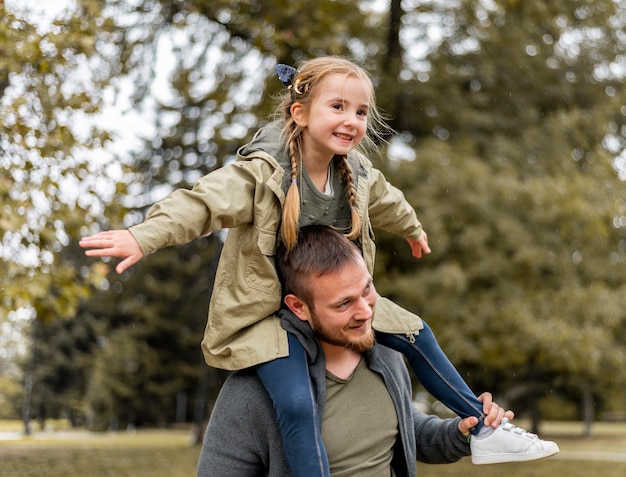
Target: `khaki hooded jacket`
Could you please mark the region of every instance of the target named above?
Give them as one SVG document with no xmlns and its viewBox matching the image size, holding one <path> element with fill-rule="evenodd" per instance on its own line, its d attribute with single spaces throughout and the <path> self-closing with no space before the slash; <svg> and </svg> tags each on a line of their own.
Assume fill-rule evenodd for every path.
<svg viewBox="0 0 626 477">
<path fill-rule="evenodd" d="M 202 347 L 207 365 L 228 370 L 242 369 L 288 355 L 287 336 L 276 313 L 281 306 L 281 291 L 274 260 L 286 190 L 291 178 L 284 171 L 290 169 L 285 146 L 280 134 L 281 122 L 274 122 L 259 130 L 251 142 L 239 149 L 235 162 L 212 172 L 198 180 L 191 190 L 179 189 L 151 207 L 143 223 L 129 228 L 145 256 L 167 246 L 185 244 L 198 237 L 223 229 L 228 229 L 217 270 Z M 374 168 L 369 160 L 361 154 L 352 152 L 348 158 L 357 188 L 356 207 L 363 221 L 360 242 L 368 269 L 373 274 L 375 254 L 374 228 L 379 228 L 407 238 L 419 238 L 423 232 L 415 212 L 399 190 L 388 183 L 381 172 Z M 416 335 L 423 326 L 419 317 L 383 298 L 378 298 L 373 326 L 377 331 Z"/>
</svg>

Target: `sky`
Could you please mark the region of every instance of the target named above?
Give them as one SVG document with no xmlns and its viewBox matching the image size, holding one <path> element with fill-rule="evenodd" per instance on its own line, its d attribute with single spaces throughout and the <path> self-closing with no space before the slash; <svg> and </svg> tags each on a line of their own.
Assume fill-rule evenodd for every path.
<svg viewBox="0 0 626 477">
<path fill-rule="evenodd" d="M 54 19 L 63 15 L 70 7 L 74 8 L 76 4 L 74 0 L 4 0 L 5 6 L 9 11 L 16 12 L 18 11 L 24 14 L 30 23 L 39 25 L 43 30 L 47 30 Z"/>
<path fill-rule="evenodd" d="M 102 92 L 105 103 L 102 116 L 97 118 L 100 127 L 113 133 L 117 140 L 108 145 L 108 150 L 113 154 L 123 154 L 142 145 L 140 138 L 142 133 L 150 121 L 132 108 L 129 98 L 132 85 L 120 78 L 120 92 L 116 93 L 111 89 Z M 56 19 L 68 16 L 76 6 L 75 0 L 4 0 L 6 8 L 13 12 L 19 12 L 28 21 L 38 27 L 40 34 L 50 30 L 52 22 Z M 160 60 L 162 74 L 157 79 L 157 87 L 163 80 L 163 76 L 167 70 L 167 56 Z M 109 160 L 110 156 L 106 155 L 100 160 Z"/>
</svg>

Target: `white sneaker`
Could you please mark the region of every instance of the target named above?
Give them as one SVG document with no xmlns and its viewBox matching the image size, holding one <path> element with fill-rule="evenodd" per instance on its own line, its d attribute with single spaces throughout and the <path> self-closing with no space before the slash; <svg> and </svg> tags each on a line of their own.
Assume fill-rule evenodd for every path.
<svg viewBox="0 0 626 477">
<path fill-rule="evenodd" d="M 558 446 L 555 442 L 542 440 L 536 435 L 528 432 L 510 423 L 505 417 L 500 426 L 487 436 L 482 438 L 474 436 L 471 437 L 470 444 L 473 464 L 489 464 L 535 460 L 551 456 L 559 452 Z"/>
</svg>

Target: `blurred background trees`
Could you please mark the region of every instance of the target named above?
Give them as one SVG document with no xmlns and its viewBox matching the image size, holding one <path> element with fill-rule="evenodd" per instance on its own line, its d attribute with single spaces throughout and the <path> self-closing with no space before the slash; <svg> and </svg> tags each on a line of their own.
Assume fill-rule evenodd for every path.
<svg viewBox="0 0 626 477">
<path fill-rule="evenodd" d="M 190 187 L 197 178 L 232 161 L 236 151 L 272 115 L 275 95 L 283 86 L 273 75 L 273 65 L 329 54 L 344 55 L 364 65 L 376 80 L 378 103 L 397 132 L 371 159 L 414 205 L 429 237 L 433 253 L 417 262 L 402 239 L 379 232 L 376 281 L 379 292 L 418 312 L 432 326 L 443 347 L 476 391 L 490 390 L 536 424 L 544 417 L 592 420 L 606 411 L 624 412 L 626 312 L 621 304 L 626 289 L 625 100 L 623 91 L 626 5 L 618 1 L 410 0 L 343 2 L 186 0 L 80 0 L 69 5 L 46 30 L 17 5 L 2 13 L 0 25 L 0 197 L 0 256 L 2 260 L 0 318 L 4 330 L 22 330 L 0 358 L 0 394 L 17 409 L 26 408 L 38 419 L 63 415 L 97 429 L 130 425 L 169 425 L 180 420 L 201 422 L 223 376 L 203 365 L 199 346 L 221 242 L 219 233 L 152 255 L 120 277 L 108 270 L 113 263 L 85 259 L 75 245 L 80 236 L 105 228 L 128 226 L 141 220 L 148 206 L 177 187 Z M 15 393 L 14 380 L 27 378 L 32 394 Z M 140 139 L 130 143 L 112 140 L 129 134 Z"/>
</svg>

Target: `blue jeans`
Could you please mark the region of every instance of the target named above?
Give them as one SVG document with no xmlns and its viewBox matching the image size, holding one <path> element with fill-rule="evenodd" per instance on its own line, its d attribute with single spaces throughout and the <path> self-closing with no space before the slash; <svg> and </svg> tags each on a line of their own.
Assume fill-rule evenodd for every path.
<svg viewBox="0 0 626 477">
<path fill-rule="evenodd" d="M 317 406 L 309 374 L 305 351 L 296 337 L 288 332 L 289 355 L 257 366 L 256 371 L 272 400 L 276 414 L 286 457 L 294 477 L 330 477 L 329 465 L 325 449 L 321 438 L 320 421 L 317 410 Z"/>
<path fill-rule="evenodd" d="M 389 334 L 376 331 L 376 338 L 379 343 L 402 353 L 407 359 L 416 376 L 424 387 L 429 393 L 462 418 L 473 416 L 479 418 L 479 423 L 471 430 L 471 434 L 477 434 L 484 425 L 483 421 L 484 417 L 482 404 L 477 398 L 441 349 L 429 326 L 423 321 L 424 328 L 417 335 L 410 337 L 398 334 Z"/>
</svg>

